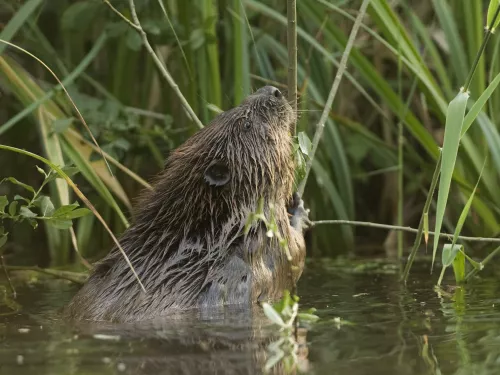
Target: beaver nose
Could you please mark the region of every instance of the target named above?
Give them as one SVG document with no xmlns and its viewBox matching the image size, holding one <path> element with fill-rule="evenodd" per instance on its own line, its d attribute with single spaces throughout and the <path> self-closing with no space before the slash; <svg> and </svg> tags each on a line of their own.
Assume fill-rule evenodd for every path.
<svg viewBox="0 0 500 375">
<path fill-rule="evenodd" d="M 273 96 L 277 98 L 281 98 L 283 96 L 282 95 L 281 91 L 277 88 L 273 86 L 265 86 L 256 91 L 255 95 L 256 94 L 268 95 Z"/>
</svg>

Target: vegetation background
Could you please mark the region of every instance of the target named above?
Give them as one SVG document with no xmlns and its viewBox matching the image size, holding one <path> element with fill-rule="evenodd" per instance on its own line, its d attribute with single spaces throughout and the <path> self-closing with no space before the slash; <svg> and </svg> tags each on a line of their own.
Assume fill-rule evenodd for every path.
<svg viewBox="0 0 500 375">
<path fill-rule="evenodd" d="M 166 155 L 198 129 L 157 69 L 138 32 L 112 11 L 111 6 L 131 20 L 128 0 L 67 0 L 0 0 L 0 38 L 17 44 L 43 60 L 64 83 L 103 150 L 115 160 L 110 164 L 116 179 L 112 177 L 63 91 L 48 71 L 33 58 L 13 48 L 0 43 L 0 143 L 36 152 L 59 165 L 73 164 L 81 171 L 73 179 L 118 235 L 133 218 L 132 203 L 151 177 L 161 169 Z M 441 0 L 372 0 L 348 62 L 348 71 L 341 84 L 316 155 L 304 197 L 314 220 L 337 219 L 417 226 L 443 139 L 447 105 L 464 83 L 483 40 L 489 1 Z M 286 2 L 275 0 L 135 0 L 137 12 L 153 48 L 204 125 L 220 111 L 236 106 L 250 92 L 269 83 L 286 90 L 287 72 Z M 325 103 L 361 1 L 351 0 L 297 0 L 298 50 L 299 131 L 312 136 Z M 463 233 L 491 237 L 500 233 L 500 134 L 500 92 L 494 92 L 461 143 L 443 229 L 453 234 L 454 226 L 479 177 L 486 155 L 487 160 Z M 77 263 L 68 231 L 43 223 L 34 232 L 27 221 L 20 225 L 4 219 L 9 238 L 3 249 L 8 262 L 56 266 Z M 350 226 L 317 225 L 309 237 L 309 255 L 317 257 L 373 253 L 373 246 L 390 256 L 397 255 L 397 234 Z M 79 250 L 86 259 L 95 260 L 107 252 L 112 241 L 92 214 L 73 221 Z M 0 149 L 0 178 L 12 177 L 38 188 L 44 179 L 33 159 Z M 500 40 L 494 36 L 479 62 L 470 90 L 472 104 L 500 72 Z M 52 180 L 43 190 L 57 208 L 77 200 L 63 180 Z M 26 189 L 5 180 L 0 186 L 0 195 L 12 199 Z M 301 148 L 307 153 L 307 138 L 299 135 Z"/>
</svg>

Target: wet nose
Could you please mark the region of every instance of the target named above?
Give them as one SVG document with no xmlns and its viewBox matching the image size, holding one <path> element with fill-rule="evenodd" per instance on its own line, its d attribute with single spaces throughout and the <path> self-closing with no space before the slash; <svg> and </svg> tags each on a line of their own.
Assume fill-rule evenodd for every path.
<svg viewBox="0 0 500 375">
<path fill-rule="evenodd" d="M 255 95 L 256 94 L 267 95 L 273 96 L 277 98 L 281 98 L 283 96 L 282 95 L 281 91 L 277 88 L 273 86 L 265 86 L 256 91 Z"/>
</svg>

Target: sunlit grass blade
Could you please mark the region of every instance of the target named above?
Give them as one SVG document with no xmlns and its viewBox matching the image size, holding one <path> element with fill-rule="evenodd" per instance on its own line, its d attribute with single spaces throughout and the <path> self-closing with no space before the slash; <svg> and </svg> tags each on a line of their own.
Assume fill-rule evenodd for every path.
<svg viewBox="0 0 500 375">
<path fill-rule="evenodd" d="M 439 182 L 439 186 L 436 211 L 436 217 L 435 232 L 432 261 L 433 266 L 439 241 L 439 233 L 440 235 L 451 183 L 454 169 L 457 157 L 461 131 L 469 94 L 461 91 L 457 95 L 450 103 L 448 108 L 445 129 L 444 141 L 442 153 L 441 172 L 441 176 Z"/>
<path fill-rule="evenodd" d="M 490 26 L 495 18 L 495 16 L 500 8 L 500 0 L 490 0 L 490 1 L 487 14 L 487 22 L 485 26 L 486 30 L 489 30 Z M 496 29 L 500 23 L 500 18 L 497 17 L 490 32 L 495 33 Z"/>
<path fill-rule="evenodd" d="M 92 151 L 87 146 L 87 148 L 80 146 L 79 142 L 74 138 L 68 137 L 67 142 L 63 141 L 64 152 L 81 172 L 85 178 L 96 190 L 99 194 L 117 213 L 125 227 L 128 227 L 129 223 L 124 214 L 115 200 L 98 175 L 95 170 L 95 163 L 90 164 L 89 159 Z M 126 201 L 130 204 L 127 197 Z"/>
</svg>

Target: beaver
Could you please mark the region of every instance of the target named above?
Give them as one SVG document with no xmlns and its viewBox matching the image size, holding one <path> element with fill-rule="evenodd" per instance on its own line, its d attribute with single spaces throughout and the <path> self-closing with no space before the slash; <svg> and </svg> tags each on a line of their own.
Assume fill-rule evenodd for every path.
<svg viewBox="0 0 500 375">
<path fill-rule="evenodd" d="M 257 302 L 279 299 L 284 289 L 291 289 L 302 273 L 305 256 L 305 245 L 303 233 L 308 221 L 302 200 L 293 195 L 294 168 L 291 130 L 296 120 L 296 115 L 280 91 L 273 86 L 265 86 L 249 96 L 238 106 L 220 114 L 207 126 L 196 133 L 170 154 L 153 184 L 153 189 L 144 193 L 138 201 L 134 223 L 121 235 L 120 242 L 145 287 L 143 291 L 118 249 L 114 247 L 105 258 L 96 264 L 88 279 L 65 309 L 66 316 L 74 320 L 137 321 L 184 312 L 193 309 L 206 309 L 234 304 L 249 308 Z M 265 218 L 276 227 L 274 234 L 262 220 L 247 220 L 260 208 Z"/>
</svg>

